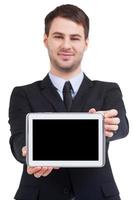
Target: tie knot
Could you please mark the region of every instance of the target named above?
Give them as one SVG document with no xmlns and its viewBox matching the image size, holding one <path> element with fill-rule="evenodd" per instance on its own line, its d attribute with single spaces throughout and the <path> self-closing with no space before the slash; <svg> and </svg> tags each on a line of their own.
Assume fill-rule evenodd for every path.
<svg viewBox="0 0 133 200">
<path fill-rule="evenodd" d="M 71 81 L 66 81 L 63 88 L 63 93 L 71 92 L 72 86 L 70 82 Z"/>
</svg>

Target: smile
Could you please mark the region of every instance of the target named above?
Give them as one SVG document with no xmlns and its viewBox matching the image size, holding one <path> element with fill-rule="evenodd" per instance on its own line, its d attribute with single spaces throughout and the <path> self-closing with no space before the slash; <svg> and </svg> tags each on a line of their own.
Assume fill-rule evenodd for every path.
<svg viewBox="0 0 133 200">
<path fill-rule="evenodd" d="M 69 59 L 75 55 L 72 53 L 58 53 L 59 56 L 63 59 Z"/>
<path fill-rule="evenodd" d="M 69 56 L 73 56 L 75 54 L 71 53 L 58 53 L 58 55 Z"/>
</svg>

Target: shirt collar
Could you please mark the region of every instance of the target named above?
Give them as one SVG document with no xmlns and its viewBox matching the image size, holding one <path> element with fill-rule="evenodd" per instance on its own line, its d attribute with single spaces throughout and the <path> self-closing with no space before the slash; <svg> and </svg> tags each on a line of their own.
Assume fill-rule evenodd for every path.
<svg viewBox="0 0 133 200">
<path fill-rule="evenodd" d="M 49 74 L 50 79 L 55 87 L 61 92 L 63 91 L 63 88 L 66 81 L 70 81 L 70 82 L 72 86 L 74 94 L 75 92 L 76 94 L 83 80 L 84 76 L 83 72 L 79 72 L 81 73 L 79 74 L 78 75 L 74 77 L 69 80 L 66 80 L 57 76 L 53 75 L 50 71 Z"/>
</svg>

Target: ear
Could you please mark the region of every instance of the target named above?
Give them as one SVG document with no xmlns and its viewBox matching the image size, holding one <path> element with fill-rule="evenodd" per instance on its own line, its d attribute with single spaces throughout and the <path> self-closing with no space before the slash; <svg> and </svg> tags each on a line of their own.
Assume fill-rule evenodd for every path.
<svg viewBox="0 0 133 200">
<path fill-rule="evenodd" d="M 43 42 L 44 44 L 47 49 L 48 43 L 48 36 L 45 34 L 44 33 Z"/>
<path fill-rule="evenodd" d="M 87 50 L 89 43 L 89 39 L 88 37 L 85 41 L 85 50 Z"/>
</svg>

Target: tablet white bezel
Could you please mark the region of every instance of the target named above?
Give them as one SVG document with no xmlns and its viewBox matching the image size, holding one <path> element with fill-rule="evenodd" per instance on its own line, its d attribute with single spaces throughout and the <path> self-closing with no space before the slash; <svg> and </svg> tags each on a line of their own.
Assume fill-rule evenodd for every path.
<svg viewBox="0 0 133 200">
<path fill-rule="evenodd" d="M 95 114 L 87 113 L 28 113 L 26 117 L 26 144 L 28 151 L 26 158 L 27 165 L 32 166 L 44 166 L 63 167 L 100 167 L 104 166 L 105 162 L 105 140 L 103 124 L 103 115 L 100 113 L 93 113 Z M 34 119 L 78 119 L 96 119 L 100 122 L 98 122 L 99 126 L 98 125 L 99 130 L 98 132 L 99 136 L 98 147 L 99 156 L 98 154 L 99 160 L 97 161 L 90 160 L 88 161 L 70 161 L 66 160 L 56 161 L 57 160 L 50 161 L 52 160 L 44 161 L 36 161 L 32 159 L 33 155 L 33 144 L 32 123 Z"/>
</svg>

